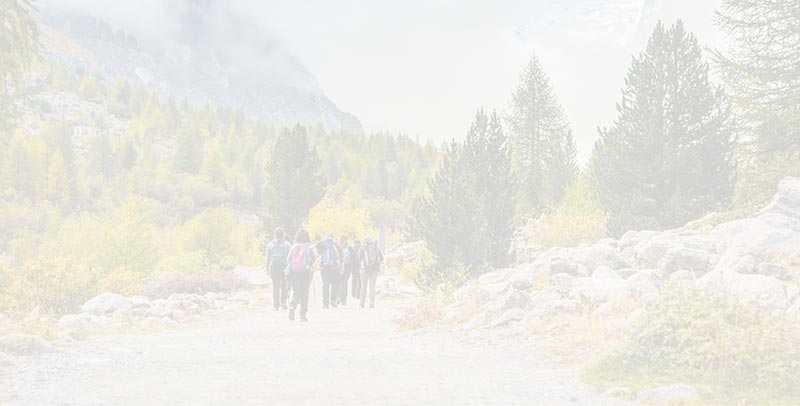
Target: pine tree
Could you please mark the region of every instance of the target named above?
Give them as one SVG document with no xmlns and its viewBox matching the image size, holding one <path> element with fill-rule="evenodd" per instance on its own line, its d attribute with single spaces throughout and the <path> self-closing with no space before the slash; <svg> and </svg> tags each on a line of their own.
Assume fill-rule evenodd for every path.
<svg viewBox="0 0 800 406">
<path fill-rule="evenodd" d="M 593 189 L 609 215 L 609 231 L 618 235 L 628 230 L 647 228 L 663 229 L 679 226 L 719 206 L 729 203 L 733 171 L 731 157 L 734 145 L 729 112 L 721 89 L 711 84 L 708 77 L 708 65 L 702 60 L 702 51 L 695 36 L 687 32 L 679 21 L 668 30 L 660 22 L 650 39 L 647 49 L 634 59 L 626 79 L 622 100 L 617 109 L 619 116 L 611 128 L 601 132 L 590 165 Z"/>
<path fill-rule="evenodd" d="M 88 158 L 88 165 L 89 173 L 98 175 L 109 176 L 113 174 L 114 169 L 113 150 L 107 133 L 101 133 L 94 138 L 90 146 Z"/>
<path fill-rule="evenodd" d="M 575 144 L 571 129 L 561 106 L 556 99 L 552 86 L 541 65 L 538 58 L 534 56 L 520 77 L 520 82 L 512 97 L 511 110 L 506 117 L 509 126 L 514 168 L 521 180 L 518 199 L 518 209 L 521 215 L 528 215 L 531 211 L 538 213 L 559 201 L 563 195 L 565 188 L 572 183 L 577 173 Z"/>
<path fill-rule="evenodd" d="M 293 233 L 300 228 L 307 217 L 309 210 L 321 200 L 325 191 L 325 183 L 320 167 L 320 161 L 315 151 L 309 146 L 308 137 L 306 129 L 298 125 L 291 129 L 287 129 L 276 139 L 273 151 L 269 161 L 266 166 L 265 199 L 266 205 L 269 212 L 269 217 L 267 224 L 270 228 L 276 226 L 284 227 L 288 232 Z"/>
</svg>

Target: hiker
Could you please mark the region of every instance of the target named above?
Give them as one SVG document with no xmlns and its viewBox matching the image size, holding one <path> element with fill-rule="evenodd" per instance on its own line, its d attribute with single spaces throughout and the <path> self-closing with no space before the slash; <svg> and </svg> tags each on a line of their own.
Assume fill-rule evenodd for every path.
<svg viewBox="0 0 800 406">
<path fill-rule="evenodd" d="M 300 321 L 307 321 L 307 317 L 310 284 L 312 273 L 312 267 L 318 255 L 315 247 L 310 242 L 310 238 L 308 232 L 301 228 L 296 234 L 295 239 L 287 258 L 286 272 L 293 290 L 289 313 L 289 319 L 294 321 L 295 315 L 295 311 L 298 305 L 300 306 Z"/>
<path fill-rule="evenodd" d="M 329 234 L 326 239 L 319 243 L 317 247 L 320 259 L 320 269 L 323 286 L 322 287 L 322 294 L 323 308 L 327 309 L 331 306 L 335 308 L 338 304 L 339 298 L 338 291 L 341 267 L 341 253 L 334 239 L 333 234 Z"/>
<path fill-rule="evenodd" d="M 360 267 L 361 263 L 360 257 L 361 251 L 361 244 L 359 240 L 355 239 L 352 246 L 353 251 L 355 254 L 355 263 L 353 264 L 352 281 L 352 297 L 356 299 L 360 298 L 361 286 L 361 271 Z"/>
<path fill-rule="evenodd" d="M 346 305 L 349 281 L 351 274 L 355 279 L 359 269 L 358 252 L 354 247 L 349 244 L 349 235 L 343 234 L 339 240 L 339 244 L 342 254 L 342 268 L 339 284 L 339 297 L 342 305 Z M 355 290 L 355 284 L 353 289 Z"/>
<path fill-rule="evenodd" d="M 268 275 L 272 278 L 273 292 L 273 302 L 274 310 L 287 309 L 286 305 L 288 289 L 288 283 L 285 271 L 287 258 L 291 249 L 291 245 L 285 238 L 285 231 L 281 228 L 277 228 L 274 232 L 274 238 L 267 246 L 265 256 L 266 268 Z"/>
<path fill-rule="evenodd" d="M 360 302 L 361 307 L 364 308 L 367 294 L 369 291 L 370 308 L 374 308 L 375 300 L 375 286 L 377 277 L 381 269 L 381 265 L 383 261 L 383 255 L 377 245 L 377 241 L 373 240 L 368 236 L 364 240 L 364 245 L 361 249 L 359 256 L 362 264 Z"/>
</svg>

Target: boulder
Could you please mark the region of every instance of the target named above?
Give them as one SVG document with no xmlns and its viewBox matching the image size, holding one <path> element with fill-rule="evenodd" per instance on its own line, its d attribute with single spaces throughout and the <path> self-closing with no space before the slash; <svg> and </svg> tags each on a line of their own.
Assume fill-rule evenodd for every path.
<svg viewBox="0 0 800 406">
<path fill-rule="evenodd" d="M 767 262 L 761 262 L 757 267 L 756 273 L 763 275 L 768 276 L 784 281 L 790 280 L 792 277 L 790 270 L 786 267 L 780 264 L 771 263 Z"/>
<path fill-rule="evenodd" d="M 721 270 L 730 271 L 742 274 L 748 274 L 755 273 L 757 268 L 757 263 L 755 258 L 749 254 L 740 256 L 732 254 L 721 257 L 714 269 L 717 270 Z"/>
<path fill-rule="evenodd" d="M 537 293 L 531 297 L 530 302 L 530 307 L 534 309 L 543 307 L 547 303 L 552 301 L 561 300 L 562 296 L 558 288 L 552 287 L 548 287 Z"/>
<path fill-rule="evenodd" d="M 658 267 L 666 276 L 678 270 L 686 270 L 693 271 L 698 274 L 705 274 L 709 269 L 710 265 L 709 256 L 709 252 L 692 248 L 676 247 L 670 249 L 667 253 L 658 263 Z"/>
<path fill-rule="evenodd" d="M 467 331 L 473 330 L 480 327 L 484 325 L 488 322 L 488 315 L 484 312 L 480 312 L 471 318 L 462 328 Z"/>
<path fill-rule="evenodd" d="M 575 254 L 576 261 L 582 264 L 591 272 L 602 266 L 612 269 L 621 269 L 628 266 L 628 262 L 617 248 L 604 244 L 595 244 L 581 249 Z"/>
<path fill-rule="evenodd" d="M 800 178 L 793 178 L 789 177 L 782 180 L 778 186 L 778 191 L 776 195 L 773 199 L 759 214 L 779 214 L 795 218 L 800 219 Z"/>
<path fill-rule="evenodd" d="M 516 272 L 514 269 L 504 269 L 486 273 L 482 275 L 478 278 L 478 282 L 482 285 L 493 284 L 504 282 L 507 282 L 513 273 Z"/>
<path fill-rule="evenodd" d="M 52 352 L 56 350 L 46 341 L 40 337 L 34 335 L 20 334 L 9 334 L 0 338 L 0 351 L 1 351 L 7 354 L 21 356 Z"/>
<path fill-rule="evenodd" d="M 622 268 L 624 269 L 616 270 L 616 272 L 622 279 L 626 279 L 636 273 L 637 271 L 631 268 Z"/>
<path fill-rule="evenodd" d="M 120 295 L 112 293 L 103 293 L 87 301 L 81 308 L 82 312 L 98 315 L 109 314 L 120 309 L 131 309 L 133 305 L 132 301 Z"/>
<path fill-rule="evenodd" d="M 150 306 L 151 305 L 150 301 L 147 297 L 141 296 L 135 296 L 128 298 L 131 302 L 132 306 L 133 309 L 146 308 Z"/>
<path fill-rule="evenodd" d="M 14 369 L 18 368 L 16 363 L 11 357 L 6 354 L 2 352 L 0 352 L 0 369 Z"/>
<path fill-rule="evenodd" d="M 628 292 L 637 298 L 640 297 L 651 294 L 659 294 L 655 278 L 652 274 L 645 272 L 640 272 L 633 275 L 626 280 Z"/>
<path fill-rule="evenodd" d="M 611 299 L 624 298 L 627 294 L 627 281 L 620 279 L 590 279 L 585 283 L 577 286 L 572 289 L 569 294 L 570 298 L 579 302 L 594 304 L 599 305 Z"/>
<path fill-rule="evenodd" d="M 675 384 L 671 385 L 653 388 L 640 391 L 635 398 L 638 403 L 660 405 L 692 404 L 697 403 L 702 399 L 699 393 L 695 388 L 685 384 Z"/>
<path fill-rule="evenodd" d="M 568 291 L 574 287 L 574 277 L 566 273 L 559 273 L 554 275 L 550 279 L 550 285 L 554 286 L 563 291 Z"/>
<path fill-rule="evenodd" d="M 519 290 L 528 290 L 534 285 L 535 281 L 535 275 L 531 273 L 525 272 L 516 272 L 510 279 L 510 283 L 513 288 Z"/>
<path fill-rule="evenodd" d="M 503 313 L 497 318 L 491 322 L 489 326 L 493 328 L 506 325 L 513 321 L 518 321 L 523 319 L 526 313 L 521 309 L 517 308 L 513 308 L 507 310 Z"/>
<path fill-rule="evenodd" d="M 618 247 L 620 250 L 624 250 L 630 247 L 632 247 L 646 240 L 653 238 L 659 234 L 659 231 L 643 230 L 638 231 L 629 231 L 624 234 L 618 241 Z"/>
<path fill-rule="evenodd" d="M 591 276 L 592 279 L 621 279 L 620 275 L 609 267 L 604 265 L 595 269 Z"/>
<path fill-rule="evenodd" d="M 603 393 L 603 397 L 607 397 L 625 399 L 630 399 L 633 394 L 629 388 L 625 387 L 612 387 L 607 390 Z"/>
<path fill-rule="evenodd" d="M 793 318 L 799 322 L 800 322 L 800 299 L 798 299 L 794 301 L 794 303 L 787 310 L 787 316 L 791 318 Z"/>
<path fill-rule="evenodd" d="M 652 238 L 643 241 L 637 244 L 634 248 L 633 256 L 636 265 L 641 268 L 655 268 L 660 260 L 665 257 L 670 250 L 683 247 L 679 240 L 681 238 L 676 234 L 672 232 L 663 232 Z"/>
<path fill-rule="evenodd" d="M 76 314 L 66 315 L 60 318 L 57 323 L 58 328 L 62 330 L 79 331 L 86 331 L 92 329 L 93 326 L 91 322 L 92 315 L 88 313 L 82 313 Z"/>
<path fill-rule="evenodd" d="M 783 283 L 776 279 L 768 276 L 756 274 L 740 274 L 732 271 L 720 270 L 715 270 L 701 277 L 697 282 L 700 287 L 708 291 L 724 293 L 744 302 L 755 303 L 762 306 L 780 309 L 787 309 L 789 305 Z"/>
<path fill-rule="evenodd" d="M 509 282 L 499 282 L 497 283 L 488 284 L 480 286 L 476 292 L 475 297 L 478 304 L 487 302 L 496 297 L 507 290 L 509 286 Z"/>
<path fill-rule="evenodd" d="M 571 275 L 577 275 L 579 269 L 577 264 L 571 260 L 566 258 L 559 258 L 551 261 L 548 267 L 550 274 L 565 273 Z"/>
</svg>

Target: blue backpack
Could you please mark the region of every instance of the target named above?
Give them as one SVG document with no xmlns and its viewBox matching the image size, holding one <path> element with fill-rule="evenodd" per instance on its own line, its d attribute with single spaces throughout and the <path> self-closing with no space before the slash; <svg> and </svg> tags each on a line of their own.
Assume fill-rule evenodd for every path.
<svg viewBox="0 0 800 406">
<path fill-rule="evenodd" d="M 339 265 L 339 254 L 334 242 L 327 239 L 323 244 L 321 256 L 321 263 L 322 267 L 329 268 L 334 267 Z"/>
</svg>

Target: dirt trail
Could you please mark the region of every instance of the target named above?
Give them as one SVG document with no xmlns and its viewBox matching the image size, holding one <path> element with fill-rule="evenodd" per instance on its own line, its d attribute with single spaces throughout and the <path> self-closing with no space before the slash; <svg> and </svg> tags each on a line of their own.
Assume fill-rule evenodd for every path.
<svg viewBox="0 0 800 406">
<path fill-rule="evenodd" d="M 608 404 L 614 402 L 599 397 L 579 382 L 574 371 L 554 368 L 538 361 L 525 349 L 510 345 L 486 346 L 457 342 L 441 334 L 400 332 L 389 321 L 400 303 L 383 301 L 375 311 L 363 310 L 351 304 L 345 309 L 322 310 L 312 305 L 308 323 L 289 322 L 284 311 L 254 310 L 204 327 L 145 335 L 120 335 L 80 342 L 55 353 L 17 359 L 18 369 L 7 383 L 6 395 L 0 389 L 0 403 L 12 405 L 108 405 L 112 406 L 173 405 L 263 405 L 267 404 L 332 405 L 418 405 L 478 404 L 515 405 L 569 404 Z"/>
</svg>

